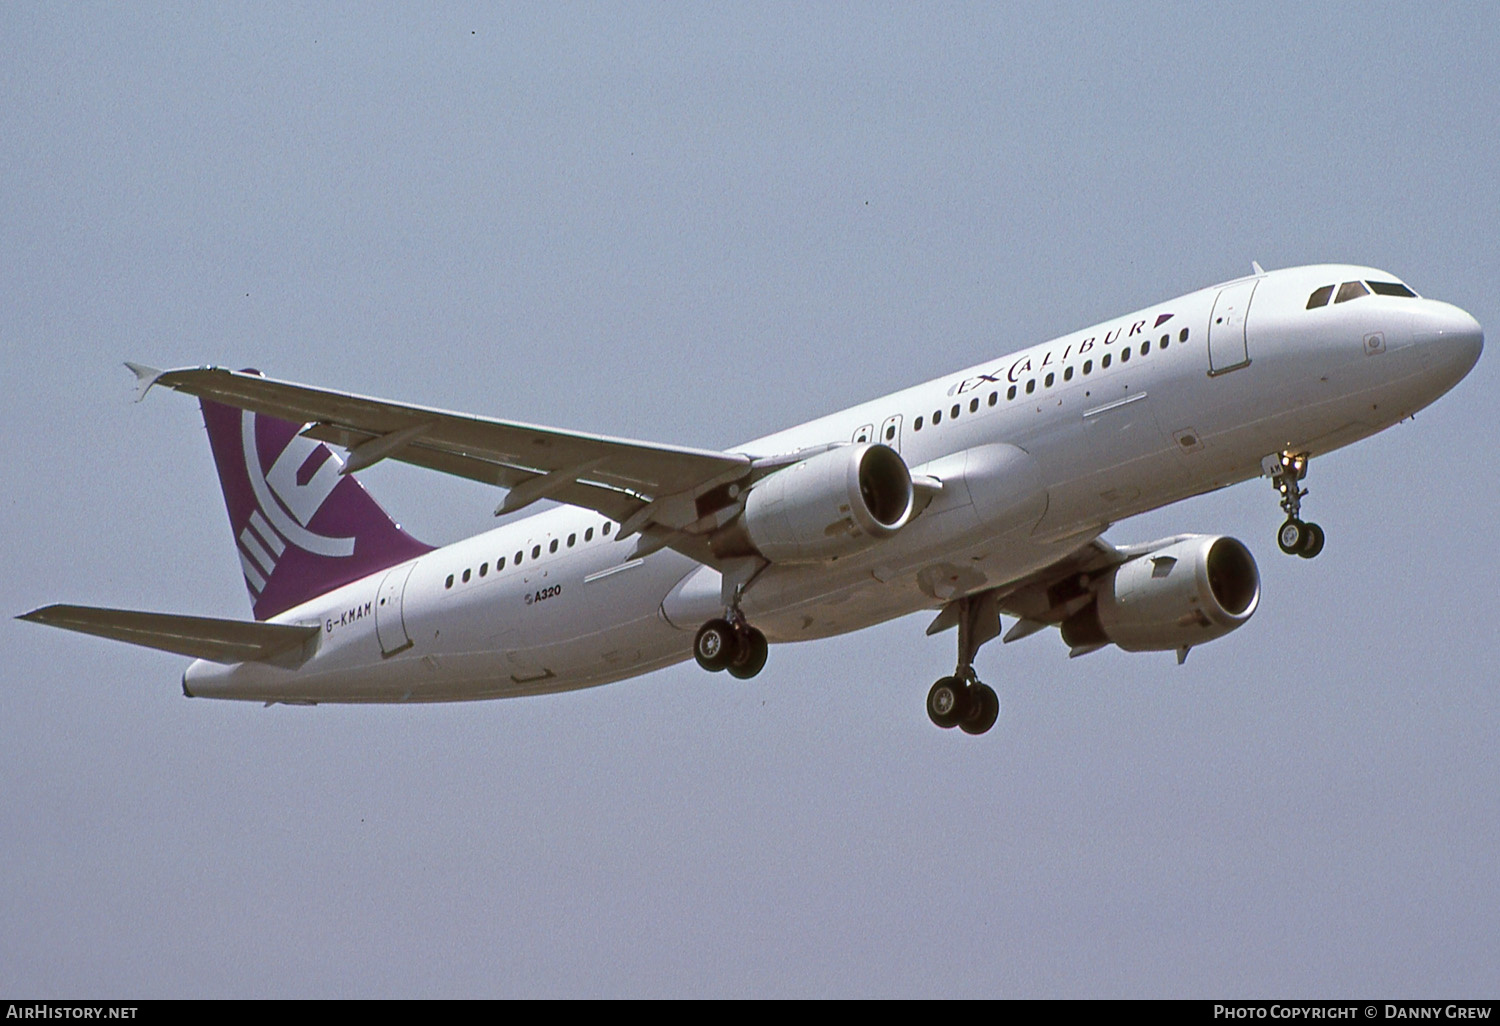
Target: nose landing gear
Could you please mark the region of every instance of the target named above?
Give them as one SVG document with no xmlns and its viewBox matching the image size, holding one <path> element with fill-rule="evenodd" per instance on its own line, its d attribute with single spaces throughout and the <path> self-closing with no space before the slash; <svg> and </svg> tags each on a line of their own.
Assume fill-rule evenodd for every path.
<svg viewBox="0 0 1500 1026">
<path fill-rule="evenodd" d="M 1309 493 L 1299 485 L 1306 475 L 1309 458 L 1307 454 L 1285 451 L 1265 459 L 1263 467 L 1281 496 L 1281 507 L 1288 517 L 1278 531 L 1278 545 L 1284 553 L 1310 559 L 1318 555 L 1323 549 L 1325 538 L 1324 530 L 1316 523 L 1306 523 L 1300 519 L 1301 500 Z"/>
</svg>

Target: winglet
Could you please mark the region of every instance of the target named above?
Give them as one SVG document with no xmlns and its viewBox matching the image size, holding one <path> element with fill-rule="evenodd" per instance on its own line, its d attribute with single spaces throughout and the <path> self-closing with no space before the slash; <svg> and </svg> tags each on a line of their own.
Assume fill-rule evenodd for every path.
<svg viewBox="0 0 1500 1026">
<path fill-rule="evenodd" d="M 142 401 L 151 387 L 156 383 L 165 372 L 159 369 L 136 363 L 125 361 L 124 365 L 137 376 L 136 402 Z"/>
</svg>

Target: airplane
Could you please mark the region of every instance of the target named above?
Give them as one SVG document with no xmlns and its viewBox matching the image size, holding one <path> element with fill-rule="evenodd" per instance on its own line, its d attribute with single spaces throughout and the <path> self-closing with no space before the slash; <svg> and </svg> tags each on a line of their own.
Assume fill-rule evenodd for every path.
<svg viewBox="0 0 1500 1026">
<path fill-rule="evenodd" d="M 182 678 L 183 695 L 295 705 L 452 701 L 536 695 L 607 684 L 694 658 L 703 669 L 748 680 L 765 667 L 770 645 L 830 637 L 924 610 L 937 613 L 926 633 L 957 629 L 957 668 L 930 687 L 925 708 L 934 725 L 983 735 L 999 717 L 999 697 L 974 671 L 975 654 L 1013 618 L 1005 643 L 1056 626 L 1072 657 L 1107 647 L 1178 655 L 1244 626 L 1260 601 L 1260 571 L 1247 545 L 1229 536 L 1185 535 L 1118 547 L 1101 536 L 1117 520 L 1256 477 L 1269 477 L 1285 516 L 1276 540 L 1285 554 L 1312 559 L 1324 547 L 1324 530 L 1301 516 L 1309 461 L 1406 419 L 1453 388 L 1479 360 L 1484 331 L 1466 311 L 1419 295 L 1389 272 L 1345 264 L 1263 271 L 1254 272 L 719 452 L 607 437 L 398 403 L 211 367 L 162 371 L 132 363 L 139 399 L 157 385 L 199 398 L 255 620 L 250 621 L 67 605 L 44 606 L 19 618 L 194 657 Z M 505 489 L 497 517 L 548 499 L 559 504 L 438 549 L 405 533 L 351 475 L 387 458 Z"/>
</svg>

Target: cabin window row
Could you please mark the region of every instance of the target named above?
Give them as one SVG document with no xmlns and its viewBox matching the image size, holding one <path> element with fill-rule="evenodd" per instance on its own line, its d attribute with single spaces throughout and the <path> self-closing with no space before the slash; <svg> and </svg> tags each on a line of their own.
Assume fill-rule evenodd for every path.
<svg viewBox="0 0 1500 1026">
<path fill-rule="evenodd" d="M 456 582 L 467 583 L 476 578 L 486 578 L 491 571 L 492 564 L 486 560 L 476 569 L 467 567 L 459 574 L 448 574 L 445 583 L 445 589 L 453 588 Z M 526 561 L 528 554 L 525 549 L 518 549 L 511 558 L 503 555 L 494 560 L 493 571 L 498 574 L 509 566 L 519 567 Z M 548 554 L 556 554 L 563 546 L 561 539 L 553 538 L 545 547 Z M 543 546 L 540 542 L 531 546 L 529 557 L 533 562 L 542 557 Z M 579 533 L 573 532 L 566 537 L 566 548 L 573 548 L 580 542 Z M 599 530 L 600 537 L 607 538 L 612 534 L 612 523 L 607 520 Z M 593 542 L 596 528 L 590 527 L 582 533 L 583 543 Z"/>
<path fill-rule="evenodd" d="M 945 412 L 940 409 L 933 412 L 928 422 L 921 416 L 916 417 L 912 426 L 914 431 L 921 431 L 925 422 L 935 426 L 943 422 Z M 1049 372 L 1040 380 L 1043 388 L 1053 387 L 1057 382 L 1057 372 Z M 1106 369 L 1111 366 L 1116 353 L 1106 352 L 1099 359 L 1099 369 Z M 1076 366 L 1070 364 L 1062 369 L 1061 380 L 1066 383 L 1074 379 Z M 1132 347 L 1127 345 L 1117 351 L 1119 362 L 1124 363 L 1130 360 L 1133 352 Z M 1021 392 L 1021 386 L 1013 384 L 1006 389 L 1005 397 L 1007 401 L 1014 400 Z M 1032 377 L 1024 384 L 1024 395 L 1034 394 L 1038 386 L 1038 379 Z M 1169 333 L 1161 335 L 1154 345 L 1159 349 L 1167 349 L 1172 341 Z M 1079 369 L 1082 375 L 1090 375 L 1094 369 L 1094 359 L 1084 360 Z M 947 412 L 947 419 L 952 420 L 958 418 L 962 411 L 963 403 L 953 405 Z M 1137 350 L 1141 356 L 1149 354 L 1154 343 L 1149 339 L 1141 342 Z M 1183 328 L 1178 335 L 1178 344 L 1186 343 L 1191 335 L 1189 329 Z M 999 393 L 993 390 L 988 397 L 986 405 L 993 407 L 999 402 Z M 978 412 L 981 401 L 976 397 L 967 404 L 970 413 Z M 887 429 L 887 440 L 894 436 L 894 427 Z"/>
</svg>

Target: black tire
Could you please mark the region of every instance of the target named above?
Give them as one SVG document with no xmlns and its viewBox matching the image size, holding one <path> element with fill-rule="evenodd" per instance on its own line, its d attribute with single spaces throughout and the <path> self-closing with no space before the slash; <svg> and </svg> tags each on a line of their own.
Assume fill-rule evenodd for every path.
<svg viewBox="0 0 1500 1026">
<path fill-rule="evenodd" d="M 1302 558 L 1311 559 L 1317 556 L 1323 549 L 1326 538 L 1323 529 L 1315 523 L 1308 523 L 1304 525 L 1305 537 L 1303 547 L 1297 552 Z"/>
<path fill-rule="evenodd" d="M 764 635 L 754 628 L 750 628 L 739 640 L 737 657 L 728 663 L 727 668 L 730 675 L 738 679 L 749 679 L 758 675 L 764 667 L 768 658 L 768 643 Z"/>
<path fill-rule="evenodd" d="M 694 646 L 694 656 L 700 667 L 710 672 L 718 672 L 725 669 L 738 653 L 739 647 L 737 633 L 727 621 L 720 619 L 709 620 L 702 626 L 696 636 Z"/>
<path fill-rule="evenodd" d="M 1299 520 L 1289 518 L 1278 531 L 1277 541 L 1282 552 L 1288 555 L 1300 555 L 1307 544 L 1308 531 L 1306 525 Z"/>
<path fill-rule="evenodd" d="M 957 677 L 946 677 L 937 681 L 931 688 L 927 697 L 927 712 L 932 722 L 938 727 L 949 729 L 959 724 L 969 712 L 969 688 L 962 679 Z"/>
<path fill-rule="evenodd" d="M 997 693 L 986 684 L 974 684 L 971 689 L 972 707 L 968 715 L 958 724 L 966 734 L 981 735 L 989 731 L 997 721 L 1000 711 L 1000 705 Z"/>
</svg>

